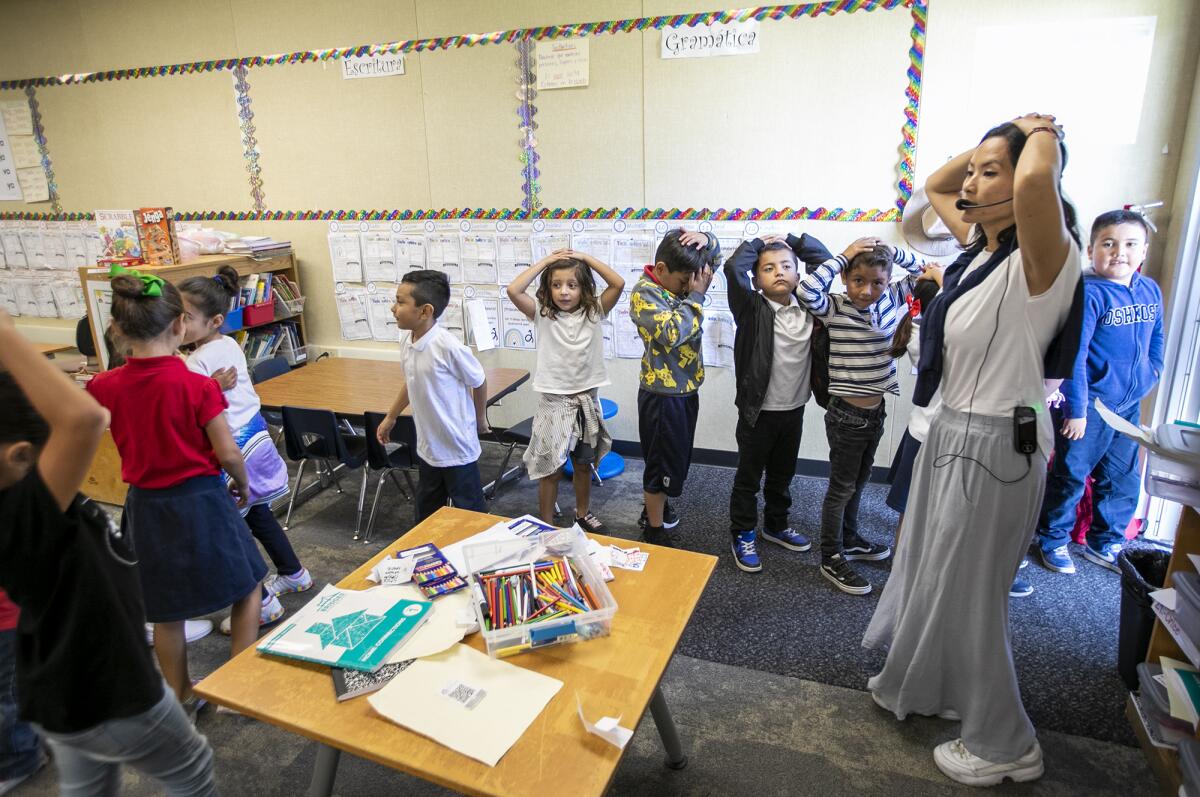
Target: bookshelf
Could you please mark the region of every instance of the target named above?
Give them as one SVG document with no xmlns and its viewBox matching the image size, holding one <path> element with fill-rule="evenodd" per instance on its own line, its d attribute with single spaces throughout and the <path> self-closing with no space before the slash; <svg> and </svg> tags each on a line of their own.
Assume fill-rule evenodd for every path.
<svg viewBox="0 0 1200 797">
<path fill-rule="evenodd" d="M 208 255 L 179 265 L 167 266 L 137 266 L 139 272 L 158 275 L 169 282 L 176 283 L 193 276 L 214 276 L 220 266 L 228 265 L 234 268 L 241 277 L 257 274 L 282 274 L 303 293 L 294 252 L 261 260 L 245 255 Z M 81 266 L 78 271 L 86 302 L 90 329 L 103 369 L 107 369 L 103 335 L 108 319 L 108 269 Z M 252 332 L 285 321 L 295 323 L 300 351 L 291 353 L 288 361 L 296 366 L 304 362 L 303 348 L 308 341 L 301 301 L 288 307 L 276 302 L 269 317 L 240 327 Z"/>
<path fill-rule="evenodd" d="M 1151 768 L 1155 773 L 1164 794 L 1178 795 L 1182 780 L 1179 766 L 1178 755 L 1174 750 L 1157 746 L 1153 743 L 1131 695 L 1127 703 L 1126 714 Z M 1160 656 L 1167 656 L 1178 660 L 1196 663 L 1197 651 L 1195 641 L 1186 638 L 1174 620 L 1173 614 L 1156 606 L 1156 616 L 1147 655 L 1147 661 L 1157 662 Z M 1166 587 L 1173 586 L 1174 574 L 1179 571 L 1192 572 L 1194 568 L 1188 558 L 1188 554 L 1200 554 L 1200 511 L 1193 507 L 1185 507 L 1178 528 L 1165 582 Z"/>
</svg>

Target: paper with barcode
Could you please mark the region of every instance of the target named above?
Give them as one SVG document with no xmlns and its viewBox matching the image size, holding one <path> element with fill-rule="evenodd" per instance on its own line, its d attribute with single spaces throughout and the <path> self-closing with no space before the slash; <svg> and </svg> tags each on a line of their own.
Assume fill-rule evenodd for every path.
<svg viewBox="0 0 1200 797">
<path fill-rule="evenodd" d="M 561 681 L 490 657 L 464 644 L 456 644 L 443 653 L 418 660 L 381 690 L 368 698 L 369 705 L 387 719 L 480 762 L 494 766 L 536 720 L 545 707 L 563 686 Z"/>
</svg>

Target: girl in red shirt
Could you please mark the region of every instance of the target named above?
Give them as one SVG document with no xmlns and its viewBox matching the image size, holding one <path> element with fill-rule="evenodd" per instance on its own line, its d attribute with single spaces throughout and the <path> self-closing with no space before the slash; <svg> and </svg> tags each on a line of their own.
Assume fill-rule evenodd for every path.
<svg viewBox="0 0 1200 797">
<path fill-rule="evenodd" d="M 110 429 L 122 461 L 122 477 L 130 486 L 120 526 L 133 537 L 148 620 L 155 623 L 154 647 L 163 675 L 182 703 L 192 699 L 183 621 L 232 607 L 232 655 L 254 643 L 259 623 L 259 587 L 267 568 L 238 510 L 248 494 L 245 464 L 224 415 L 227 403 L 215 379 L 191 372 L 176 353 L 185 335 L 185 312 L 178 289 L 159 278 L 113 267 L 112 329 L 129 353 L 125 365 L 98 375 L 88 385 L 89 392 L 112 414 Z M 222 467 L 232 477 L 227 489 L 221 475 Z"/>
</svg>

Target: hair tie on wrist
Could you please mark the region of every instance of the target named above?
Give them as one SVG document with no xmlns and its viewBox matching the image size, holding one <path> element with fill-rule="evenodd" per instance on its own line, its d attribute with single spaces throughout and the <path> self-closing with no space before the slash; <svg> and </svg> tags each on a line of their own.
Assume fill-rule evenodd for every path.
<svg viewBox="0 0 1200 797">
<path fill-rule="evenodd" d="M 1057 139 L 1061 141 L 1062 137 L 1056 129 L 1048 126 L 1039 126 L 1030 131 L 1027 138 L 1038 132 L 1050 132 Z"/>
</svg>

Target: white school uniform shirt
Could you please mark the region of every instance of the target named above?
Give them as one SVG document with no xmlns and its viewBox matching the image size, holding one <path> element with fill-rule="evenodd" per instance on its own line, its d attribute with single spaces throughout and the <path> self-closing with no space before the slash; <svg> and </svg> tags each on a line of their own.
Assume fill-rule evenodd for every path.
<svg viewBox="0 0 1200 797">
<path fill-rule="evenodd" d="M 789 296 L 790 303 L 786 306 L 764 297 L 774 312 L 773 330 L 774 334 L 772 363 L 769 381 L 761 409 L 769 411 L 784 411 L 793 410 L 806 404 L 811 394 L 810 379 L 810 366 L 812 319 L 807 310 L 797 302 L 795 296 Z"/>
<path fill-rule="evenodd" d="M 572 395 L 610 384 L 603 356 L 603 335 L 599 317 L 592 321 L 581 308 L 572 313 L 558 312 L 556 318 L 552 319 L 542 314 L 543 305 L 536 303 L 534 322 L 537 342 L 537 359 L 532 388 L 538 392 L 565 395 Z"/>
<path fill-rule="evenodd" d="M 943 371 L 939 386 L 942 402 L 955 410 L 982 415 L 1012 418 L 1016 406 L 1030 406 L 1037 412 L 1040 450 L 1045 457 L 1053 447 L 1053 428 L 1045 403 L 1043 362 L 1046 351 L 1068 317 L 1076 286 L 1082 275 L 1078 245 L 1071 239 L 1063 267 L 1050 288 L 1038 296 L 1030 296 L 1019 248 L 974 289 L 969 290 L 950 306 L 945 322 L 943 352 Z M 969 265 L 963 277 L 984 264 L 992 254 L 983 250 Z"/>
<path fill-rule="evenodd" d="M 481 451 L 477 431 L 477 421 L 471 390 L 485 383 L 484 370 L 470 350 L 449 331 L 435 323 L 427 333 L 414 342 L 409 334 L 401 339 L 401 360 L 417 435 L 417 452 L 421 459 L 432 467 L 454 467 L 478 461 Z"/>
<path fill-rule="evenodd" d="M 221 335 L 215 339 L 196 348 L 185 360 L 189 370 L 210 377 L 215 371 L 228 367 L 235 368 L 238 380 L 231 389 L 224 392 L 228 405 L 226 417 L 231 430 L 237 430 L 248 424 L 260 410 L 261 402 L 253 387 L 244 354 L 237 342 L 231 337 Z"/>
</svg>

